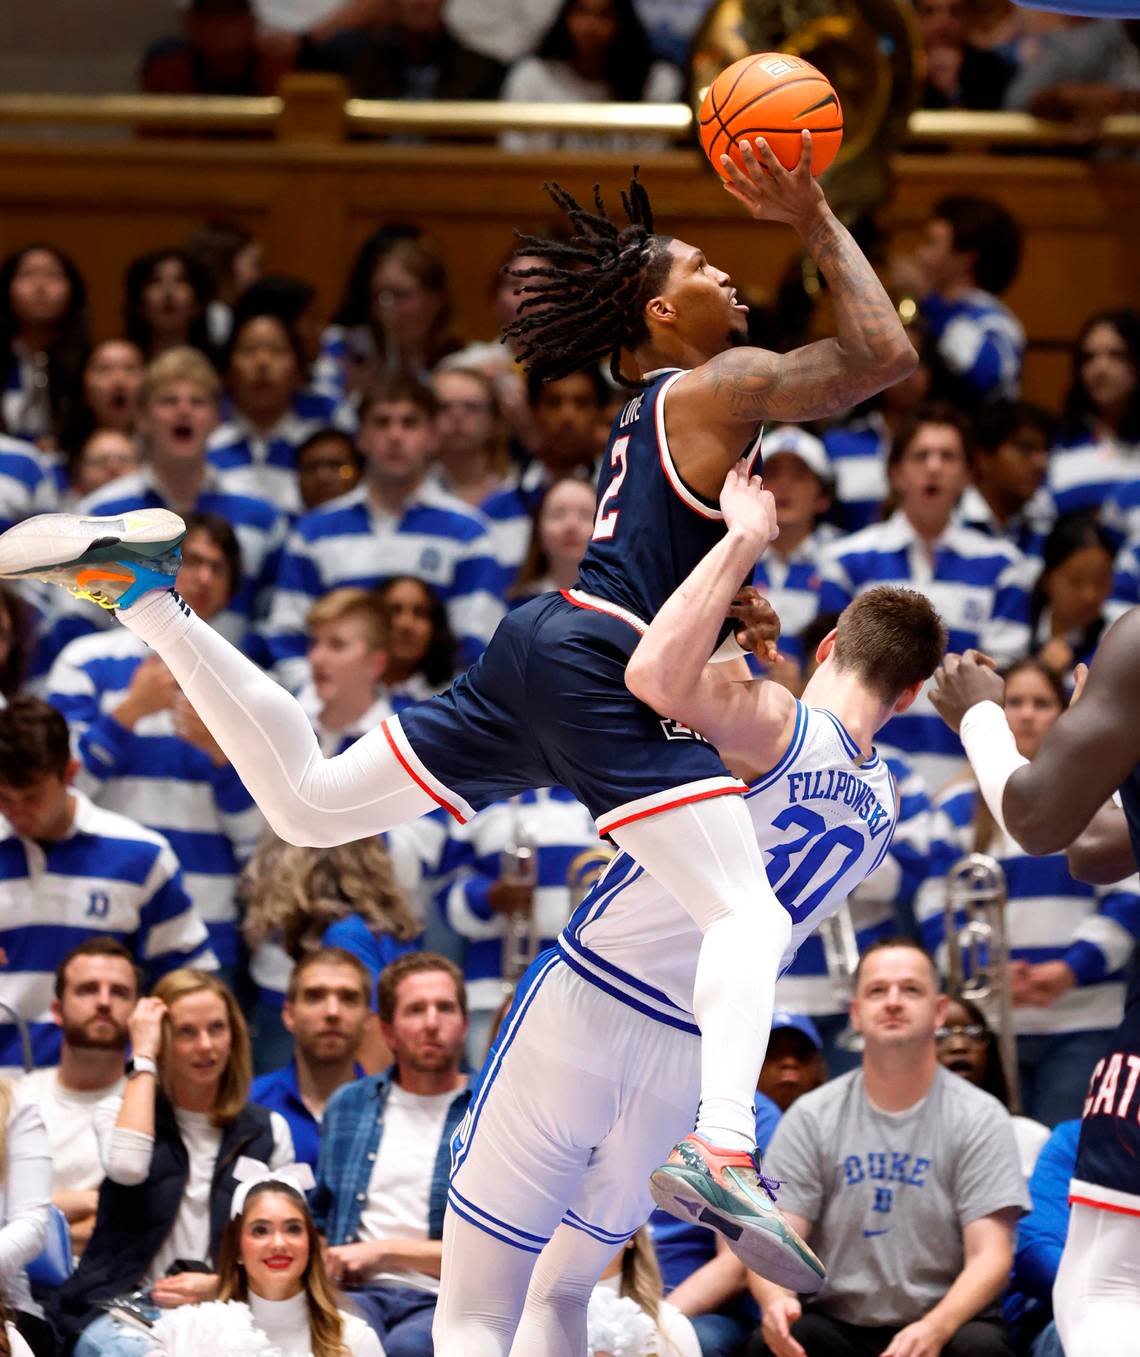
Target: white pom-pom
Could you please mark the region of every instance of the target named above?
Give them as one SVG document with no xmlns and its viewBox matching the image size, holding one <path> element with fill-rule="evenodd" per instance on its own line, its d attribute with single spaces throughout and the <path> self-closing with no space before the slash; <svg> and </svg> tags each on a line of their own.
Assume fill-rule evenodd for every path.
<svg viewBox="0 0 1140 1357">
<path fill-rule="evenodd" d="M 183 1306 L 163 1313 L 155 1323 L 153 1331 L 154 1351 L 162 1357 L 199 1357 L 208 1353 L 212 1357 L 281 1357 L 280 1352 L 254 1324 L 249 1306 L 239 1302 L 212 1302 Z"/>
<path fill-rule="evenodd" d="M 632 1299 L 621 1297 L 605 1286 L 595 1287 L 590 1297 L 587 1320 L 589 1357 L 604 1353 L 608 1357 L 649 1357 L 656 1352 L 656 1328 L 651 1318 L 640 1309 Z"/>
</svg>

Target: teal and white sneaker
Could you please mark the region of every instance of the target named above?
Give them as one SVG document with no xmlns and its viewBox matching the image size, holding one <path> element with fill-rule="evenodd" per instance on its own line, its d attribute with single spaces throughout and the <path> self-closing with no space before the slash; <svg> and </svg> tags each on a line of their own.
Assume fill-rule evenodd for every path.
<svg viewBox="0 0 1140 1357">
<path fill-rule="evenodd" d="M 0 577 L 34 579 L 60 586 L 78 598 L 88 600 L 108 610 L 129 607 L 148 591 L 172 589 L 180 561 L 180 544 L 187 530 L 181 517 L 165 509 L 140 509 L 117 516 L 91 517 L 65 513 L 40 515 L 24 520 L 0 535 Z"/>
<path fill-rule="evenodd" d="M 777 1182 L 765 1177 L 760 1170 L 758 1153 L 714 1148 L 694 1132 L 676 1145 L 666 1164 L 652 1173 L 650 1183 L 653 1199 L 663 1210 L 688 1223 L 706 1225 L 722 1235 L 732 1252 L 752 1271 L 801 1295 L 817 1292 L 826 1280 L 826 1269 L 808 1245 L 785 1220 L 776 1205 Z"/>
</svg>

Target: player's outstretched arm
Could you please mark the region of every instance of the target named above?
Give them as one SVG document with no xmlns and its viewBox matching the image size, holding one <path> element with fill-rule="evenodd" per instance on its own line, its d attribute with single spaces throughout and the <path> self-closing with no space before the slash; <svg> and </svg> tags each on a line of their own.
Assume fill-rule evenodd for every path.
<svg viewBox="0 0 1140 1357">
<path fill-rule="evenodd" d="M 742 578 L 750 573 L 756 560 L 778 532 L 774 500 L 759 478 L 749 478 L 743 464 L 728 473 L 720 498 L 728 531 L 664 604 L 631 656 L 626 671 L 626 685 L 635 695 L 659 712 L 699 731 L 717 746 L 724 758 L 743 751 L 755 759 L 758 744 L 765 744 L 765 733 L 774 739 L 794 715 L 795 704 L 790 694 L 773 684 L 739 684 L 706 664 Z"/>
<path fill-rule="evenodd" d="M 949 656 L 937 675 L 931 701 L 949 725 L 960 731 L 989 807 L 1023 848 L 1037 856 L 1066 850 L 1140 760 L 1140 610 L 1127 612 L 1107 633 L 1092 664 L 1081 698 L 1058 718 L 1031 764 L 1018 756 L 1001 709 L 1002 681 L 973 655 Z"/>
<path fill-rule="evenodd" d="M 764 140 L 740 144 L 744 170 L 727 160 L 732 177 L 728 190 L 757 219 L 784 221 L 794 228 L 828 283 L 836 319 L 837 336 L 803 346 L 784 355 L 753 348 L 733 348 L 705 363 L 670 396 L 671 405 L 681 400 L 699 400 L 710 407 L 710 417 L 718 423 L 754 424 L 763 420 L 803 421 L 841 412 L 910 374 L 919 361 L 887 293 L 857 243 L 832 212 L 817 181 L 811 175 L 811 135 L 805 132 L 800 163 L 791 171 L 784 169 Z"/>
</svg>

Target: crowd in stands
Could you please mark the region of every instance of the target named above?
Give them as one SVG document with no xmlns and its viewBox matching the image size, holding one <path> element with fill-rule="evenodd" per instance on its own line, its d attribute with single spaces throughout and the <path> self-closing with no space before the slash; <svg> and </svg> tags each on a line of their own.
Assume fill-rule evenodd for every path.
<svg viewBox="0 0 1140 1357">
<path fill-rule="evenodd" d="M 683 98 L 689 41 L 708 8 L 704 0 L 186 0 L 184 31 L 147 51 L 141 65 L 140 84 L 148 93 L 271 94 L 283 74 L 295 69 L 333 72 L 345 77 L 353 94 L 363 98 L 439 100 L 497 99 L 530 102 L 669 102 Z M 921 105 L 929 109 L 1020 110 L 1071 123 L 1088 139 L 1094 137 L 1105 115 L 1136 110 L 1140 99 L 1140 28 L 1135 20 L 1080 20 L 1048 10 L 1026 10 L 1004 0 L 914 0 L 917 28 L 926 56 Z M 627 147 L 647 140 L 620 135 L 520 131 L 504 134 L 506 149 Z"/>
<path fill-rule="evenodd" d="M 557 787 L 491 806 L 461 828 L 440 813 L 377 839 L 332 849 L 295 849 L 268 836 L 258 808 L 160 660 L 89 600 L 8 582 L 0 591 L 0 914 L 0 1066 L 27 1079 L 0 1086 L 6 1126 L 0 1284 L 18 1331 L 36 1354 L 145 1354 L 174 1342 L 178 1308 L 238 1299 L 271 1335 L 306 1332 L 282 1353 L 430 1354 L 450 1139 L 515 978 L 505 947 L 549 945 L 581 903 L 574 862 L 605 849 L 585 809 Z M 322 330 L 304 280 L 262 274 L 258 241 L 218 222 L 129 266 L 119 334 L 92 345 L 82 272 L 49 242 L 32 242 L 0 264 L 0 526 L 58 506 L 104 515 L 163 505 L 187 519 L 177 590 L 196 612 L 301 697 L 326 755 L 450 682 L 520 600 L 571 586 L 594 523 L 593 479 L 623 393 L 598 369 L 529 384 L 505 342 L 453 330 L 446 258 L 415 228 L 392 224 L 372 236 L 347 272 L 344 304 Z M 745 1274 L 706 1234 L 660 1218 L 616 1256 L 597 1324 L 648 1323 L 645 1352 L 789 1354 L 790 1324 L 807 1352 L 863 1351 L 916 1324 L 947 1353 L 1057 1352 L 1048 1299 L 1064 1214 L 1064 1161 L 1101 1041 L 1117 1023 L 1140 922 L 1140 879 L 1089 887 L 1072 878 L 1064 855 L 1030 859 L 988 817 L 957 739 L 922 698 L 885 728 L 881 747 L 901 790 L 899 828 L 882 868 L 851 896 L 849 917 L 862 961 L 851 998 L 820 937 L 808 939 L 778 989 L 781 1008 L 757 1096 L 758 1135 L 793 1212 L 834 1267 L 832 1289 L 812 1308 Z M 1140 598 L 1140 313 L 1125 308 L 1091 315 L 1073 340 L 1071 383 L 1049 410 L 1020 399 L 1024 331 L 1001 297 L 1020 265 L 1019 227 L 992 201 L 956 196 L 936 204 L 917 253 L 890 261 L 894 285 L 919 302 L 909 329 L 922 361 L 913 377 L 825 426 L 769 428 L 762 450 L 782 529 L 753 575 L 783 620 L 782 654 L 767 675 L 799 694 L 838 610 L 877 583 L 904 584 L 928 594 L 945 617 L 954 651 L 977 645 L 1007 674 L 1007 710 L 1020 752 L 1032 758 L 1110 622 Z M 994 856 L 1007 878 L 1017 1070 L 1002 1070 L 984 1013 L 938 994 L 945 963 L 947 871 L 974 849 Z M 884 1244 L 852 1237 L 854 1192 L 880 1194 Z M 554 15 L 570 32 L 603 27 L 607 0 L 575 0 Z M 499 321 L 517 314 L 521 280 L 500 266 L 492 274 Z M 901 1009 L 914 1037 L 902 1062 L 880 1024 L 884 1004 Z M 45 1258 L 61 1222 L 71 1231 L 57 1277 L 44 1283 Z M 530 878 L 507 870 L 521 844 L 534 853 Z M 231 7 L 198 2 L 191 21 Z M 1025 1117 L 1008 1116 L 1012 1079 Z"/>
</svg>

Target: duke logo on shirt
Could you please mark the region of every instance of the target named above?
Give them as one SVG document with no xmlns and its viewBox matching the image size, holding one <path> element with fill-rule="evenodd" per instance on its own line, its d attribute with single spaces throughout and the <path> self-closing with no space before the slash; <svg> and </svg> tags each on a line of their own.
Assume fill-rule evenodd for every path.
<svg viewBox="0 0 1140 1357">
<path fill-rule="evenodd" d="M 422 551 L 419 562 L 419 570 L 425 574 L 438 573 L 442 565 L 442 555 L 438 549 L 429 547 Z"/>
<path fill-rule="evenodd" d="M 94 890 L 89 893 L 89 901 L 86 916 L 94 918 L 105 918 L 109 915 L 110 897 L 105 891 Z"/>
</svg>

